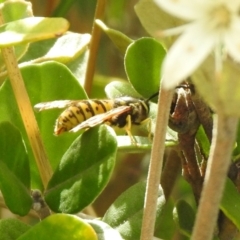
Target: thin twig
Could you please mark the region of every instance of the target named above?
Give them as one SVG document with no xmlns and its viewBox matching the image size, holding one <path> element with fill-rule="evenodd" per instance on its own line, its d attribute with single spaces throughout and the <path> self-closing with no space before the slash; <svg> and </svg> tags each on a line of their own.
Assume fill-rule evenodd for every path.
<svg viewBox="0 0 240 240">
<path fill-rule="evenodd" d="M 24 83 L 20 70 L 19 70 L 17 61 L 15 56 L 13 47 L 7 47 L 1 49 L 2 55 L 4 59 L 8 73 L 8 74 L 13 90 L 19 109 L 22 118 L 27 134 L 38 168 L 44 187 L 46 187 L 49 180 L 52 174 L 51 166 L 47 158 L 46 152 L 43 144 L 35 117 L 33 111 L 26 89 Z M 0 10 L 0 25 L 4 24 L 3 16 Z"/>
<path fill-rule="evenodd" d="M 170 107 L 172 99 L 173 94 L 173 90 L 167 91 L 161 88 L 159 95 L 158 110 L 156 122 L 156 128 L 154 136 L 150 163 L 148 175 L 146 192 L 144 208 L 143 219 L 141 233 L 141 240 L 152 240 L 154 232 L 156 213 L 157 202 L 159 186 L 161 175 L 163 159 L 165 144 L 165 139 L 168 122 Z"/>
<path fill-rule="evenodd" d="M 95 22 L 96 19 L 102 19 L 104 15 L 104 12 L 106 4 L 106 0 L 98 0 L 97 3 L 94 19 L 92 33 L 91 41 L 90 45 L 88 62 L 86 72 L 84 84 L 84 88 L 87 94 L 89 95 L 91 91 L 94 73 L 97 55 L 97 52 L 99 44 L 101 32 L 101 30 L 100 28 Z"/>
<path fill-rule="evenodd" d="M 202 194 L 197 214 L 196 221 L 191 240 L 211 240 L 212 238 L 218 215 L 219 210 L 219 206 L 224 188 L 225 183 L 228 169 L 230 164 L 231 154 L 233 149 L 236 133 L 238 122 L 238 118 L 226 116 L 222 114 L 218 114 L 214 122 L 214 126 L 213 137 L 208 164 L 206 172 Z"/>
</svg>

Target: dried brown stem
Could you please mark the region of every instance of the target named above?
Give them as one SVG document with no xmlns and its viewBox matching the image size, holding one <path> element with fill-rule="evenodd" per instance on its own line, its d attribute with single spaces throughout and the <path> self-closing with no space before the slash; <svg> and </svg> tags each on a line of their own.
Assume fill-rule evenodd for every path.
<svg viewBox="0 0 240 240">
<path fill-rule="evenodd" d="M 44 187 L 46 187 L 49 180 L 52 174 L 51 167 L 46 154 L 42 140 L 40 136 L 40 132 L 36 121 L 30 101 L 24 83 L 20 70 L 19 70 L 17 61 L 15 56 L 13 47 L 7 47 L 1 49 L 8 73 L 8 74 L 13 90 L 19 109 L 22 118 L 27 134 L 38 168 Z M 0 10 L 0 25 L 5 24 Z"/>
<path fill-rule="evenodd" d="M 89 95 L 91 91 L 95 67 L 97 55 L 97 52 L 99 44 L 101 34 L 101 30 L 99 26 L 94 22 L 93 21 L 92 35 L 90 45 L 88 62 L 86 72 L 84 86 L 84 88 L 87 94 Z M 94 19 L 94 20 L 103 18 L 106 4 L 106 0 L 98 0 L 97 3 Z"/>
</svg>

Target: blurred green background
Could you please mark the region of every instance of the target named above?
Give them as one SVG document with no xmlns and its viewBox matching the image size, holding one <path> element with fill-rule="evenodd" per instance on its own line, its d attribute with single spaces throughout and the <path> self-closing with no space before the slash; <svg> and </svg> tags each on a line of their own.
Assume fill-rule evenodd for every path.
<svg viewBox="0 0 240 240">
<path fill-rule="evenodd" d="M 81 33 L 91 33 L 95 10 L 97 2 L 96 0 L 61 0 L 63 1 L 55 0 L 31 0 L 33 6 L 34 16 L 61 16 L 67 19 L 70 23 L 70 31 Z M 131 38 L 136 39 L 143 36 L 147 36 L 147 34 L 141 25 L 134 11 L 134 5 L 139 1 L 135 0 L 106 0 L 105 16 L 103 20 L 108 26 L 122 32 Z M 118 51 L 107 36 L 103 32 L 101 39 L 98 55 L 98 59 L 96 69 L 96 73 L 103 75 L 119 77 L 126 79 L 123 63 L 123 56 Z"/>
</svg>

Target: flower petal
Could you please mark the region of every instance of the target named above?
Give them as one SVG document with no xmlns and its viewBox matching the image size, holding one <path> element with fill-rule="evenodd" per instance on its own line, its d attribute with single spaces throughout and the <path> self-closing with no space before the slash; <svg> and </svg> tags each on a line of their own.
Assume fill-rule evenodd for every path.
<svg viewBox="0 0 240 240">
<path fill-rule="evenodd" d="M 170 49 L 165 59 L 162 67 L 163 83 L 163 87 L 167 89 L 175 88 L 180 82 L 184 80 L 195 71 L 195 69 L 199 66 L 209 53 L 213 47 L 215 43 L 215 36 L 205 31 L 204 26 L 197 24 L 190 24 L 185 31 L 176 41 Z"/>
<path fill-rule="evenodd" d="M 203 15 L 201 14 L 206 12 L 205 11 L 201 11 L 201 9 L 205 9 L 209 1 L 207 0 L 160 0 L 154 0 L 155 3 L 161 8 L 165 11 L 172 15 L 180 18 L 186 20 L 193 20 L 198 18 Z"/>
<path fill-rule="evenodd" d="M 238 18 L 236 18 L 232 23 L 231 28 L 226 33 L 224 37 L 224 43 L 227 51 L 232 58 L 237 61 L 240 62 L 240 19 Z"/>
<path fill-rule="evenodd" d="M 219 0 L 220 2 L 221 3 L 226 5 L 231 12 L 234 12 L 238 14 L 239 9 L 240 5 L 240 1 L 238 0 L 230 0 L 232 1 L 226 0 Z"/>
</svg>

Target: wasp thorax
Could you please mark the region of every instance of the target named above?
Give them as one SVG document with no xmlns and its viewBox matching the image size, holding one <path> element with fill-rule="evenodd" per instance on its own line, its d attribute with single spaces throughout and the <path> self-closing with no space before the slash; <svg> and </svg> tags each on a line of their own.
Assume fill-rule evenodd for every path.
<svg viewBox="0 0 240 240">
<path fill-rule="evenodd" d="M 123 127 L 126 125 L 127 121 L 127 116 L 131 115 L 130 116 L 130 118 L 132 123 L 137 125 L 141 123 L 144 120 L 148 118 L 149 110 L 149 103 L 143 100 L 130 97 L 122 97 L 114 100 L 114 108 L 116 108 L 120 106 L 129 106 L 131 107 L 129 111 L 124 114 L 120 115 L 122 116 L 117 116 L 115 121 L 119 127 Z"/>
</svg>

